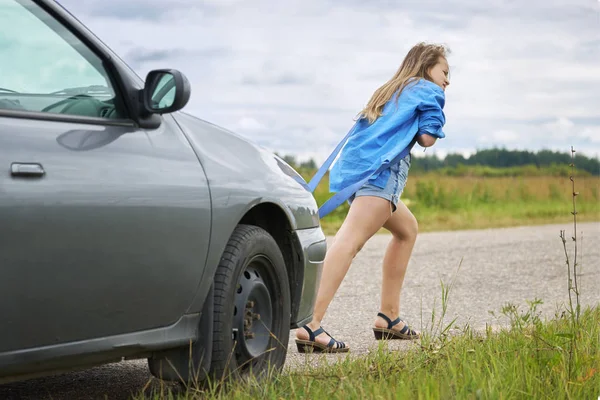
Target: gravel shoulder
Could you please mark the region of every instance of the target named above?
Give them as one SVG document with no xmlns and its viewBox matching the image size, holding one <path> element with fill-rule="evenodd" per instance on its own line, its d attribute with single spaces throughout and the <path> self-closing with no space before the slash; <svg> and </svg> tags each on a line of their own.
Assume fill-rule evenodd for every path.
<svg viewBox="0 0 600 400">
<path fill-rule="evenodd" d="M 507 320 L 498 316 L 503 305 L 511 302 L 523 310 L 528 308 L 527 300 L 541 299 L 544 303 L 537 307 L 543 317 L 553 317 L 558 308 L 568 303 L 566 259 L 560 233 L 564 229 L 567 239 L 573 235 L 573 224 L 566 224 L 481 230 L 424 233 L 419 235 L 408 268 L 401 296 L 400 314 L 415 329 L 423 331 L 431 327 L 431 318 L 435 303 L 436 316 L 440 316 L 442 291 L 440 281 L 447 285 L 454 281 L 449 297 L 447 311 L 444 321 L 449 322 L 456 318 L 455 328 L 463 328 L 468 324 L 475 329 L 484 329 L 486 325 L 499 326 L 506 324 Z M 325 316 L 323 327 L 337 339 L 346 342 L 352 355 L 362 355 L 378 347 L 371 328 L 379 308 L 381 277 L 381 264 L 385 247 L 390 239 L 390 235 L 380 234 L 372 238 L 357 256 Z M 580 300 L 582 306 L 600 304 L 600 223 L 578 223 L 578 249 Z M 346 358 L 342 355 L 302 355 L 297 352 L 292 331 L 286 367 L 292 367 L 308 363 Z M 406 341 L 391 341 L 386 345 L 392 350 L 412 346 Z M 569 257 L 573 260 L 574 243 L 569 240 L 567 246 Z M 495 318 L 490 312 L 496 312 Z"/>
</svg>

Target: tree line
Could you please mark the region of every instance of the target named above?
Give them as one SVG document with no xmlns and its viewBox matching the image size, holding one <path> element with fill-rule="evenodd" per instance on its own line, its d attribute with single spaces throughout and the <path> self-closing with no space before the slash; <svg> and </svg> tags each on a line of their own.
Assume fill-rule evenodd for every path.
<svg viewBox="0 0 600 400">
<path fill-rule="evenodd" d="M 547 168 L 566 167 L 571 164 L 571 152 L 560 152 L 548 150 L 541 150 L 536 152 L 494 148 L 478 150 L 470 156 L 465 158 L 462 154 L 451 153 L 442 158 L 435 155 L 428 155 L 412 158 L 411 172 L 426 172 L 444 169 L 451 169 L 467 167 L 480 167 L 503 168 L 525 167 L 541 169 Z M 575 168 L 579 171 L 585 171 L 594 176 L 600 176 L 600 160 L 575 152 Z M 299 163 L 294 155 L 285 155 L 281 158 L 296 169 L 313 170 L 320 166 L 312 159 Z"/>
</svg>

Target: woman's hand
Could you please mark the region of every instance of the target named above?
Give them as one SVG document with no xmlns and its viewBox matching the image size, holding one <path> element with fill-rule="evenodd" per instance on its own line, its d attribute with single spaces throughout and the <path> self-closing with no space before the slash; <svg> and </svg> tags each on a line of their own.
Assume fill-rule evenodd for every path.
<svg viewBox="0 0 600 400">
<path fill-rule="evenodd" d="M 424 133 L 426 134 L 417 135 L 417 143 L 422 147 L 430 147 L 434 145 L 437 139 L 437 138 L 431 135 Z"/>
</svg>

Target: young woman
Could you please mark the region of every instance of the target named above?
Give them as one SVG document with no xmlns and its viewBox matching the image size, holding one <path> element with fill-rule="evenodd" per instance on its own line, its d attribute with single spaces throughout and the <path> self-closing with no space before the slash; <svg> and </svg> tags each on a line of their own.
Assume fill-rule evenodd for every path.
<svg viewBox="0 0 600 400">
<path fill-rule="evenodd" d="M 393 235 L 383 258 L 383 281 L 381 291 L 381 305 L 373 326 L 376 339 L 416 339 L 420 335 L 398 317 L 399 313 L 400 294 L 406 270 L 417 235 L 417 220 L 399 198 L 405 186 L 411 161 L 410 150 L 415 141 L 423 147 L 431 147 L 438 138 L 443 138 L 445 90 L 449 83 L 448 76 L 447 49 L 441 45 L 419 43 L 409 51 L 395 75 L 375 92 L 360 114 L 353 131 L 330 173 L 330 190 L 335 192 L 370 177 L 349 199 L 350 209 L 326 256 L 312 321 L 296 331 L 296 343 L 300 352 L 344 352 L 350 349 L 344 342 L 336 340 L 320 327 L 326 311 L 356 255 L 367 241 L 383 226 Z M 397 162 L 389 162 L 403 155 L 408 154 Z"/>
</svg>

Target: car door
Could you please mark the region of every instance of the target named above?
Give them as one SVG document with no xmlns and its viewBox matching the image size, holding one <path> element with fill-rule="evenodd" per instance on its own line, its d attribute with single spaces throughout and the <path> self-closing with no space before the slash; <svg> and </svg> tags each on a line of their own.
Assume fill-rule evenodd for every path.
<svg viewBox="0 0 600 400">
<path fill-rule="evenodd" d="M 164 115 L 158 129 L 139 129 L 130 117 L 114 75 L 105 60 L 33 1 L 0 0 L 0 61 L 0 248 L 0 352 L 60 344 L 145 330 L 173 324 L 186 310 L 195 295 L 208 249 L 211 213 L 207 180 L 199 161 L 170 115 Z"/>
</svg>

